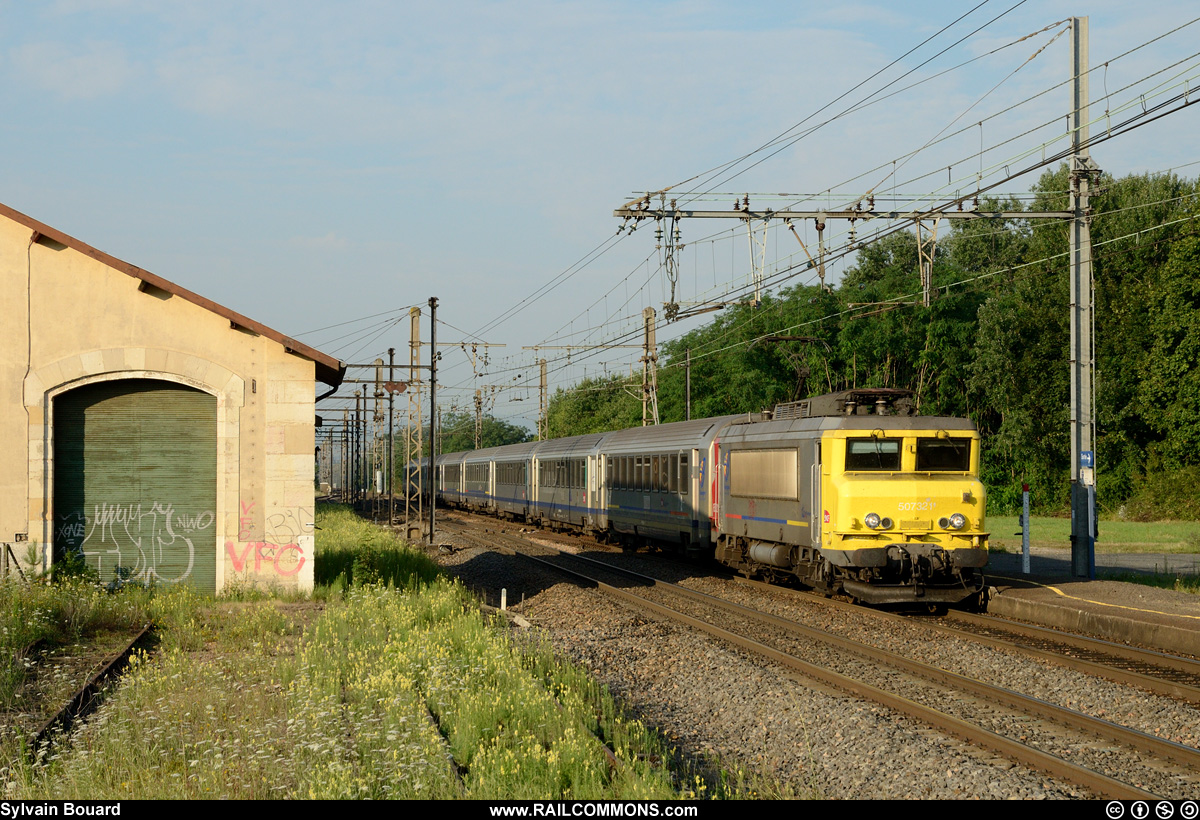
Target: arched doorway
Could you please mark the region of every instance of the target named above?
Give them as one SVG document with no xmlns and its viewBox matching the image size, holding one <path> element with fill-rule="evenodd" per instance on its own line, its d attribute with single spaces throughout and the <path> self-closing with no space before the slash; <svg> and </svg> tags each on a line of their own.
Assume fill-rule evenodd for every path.
<svg viewBox="0 0 1200 820">
<path fill-rule="evenodd" d="M 118 579 L 147 583 L 186 582 L 205 592 L 216 591 L 216 471 L 217 453 L 216 398 L 208 393 L 171 382 L 148 379 L 121 379 L 80 386 L 53 399 L 54 468 L 53 473 L 54 545 L 56 561 L 70 553 L 81 555 L 105 583 Z"/>
</svg>

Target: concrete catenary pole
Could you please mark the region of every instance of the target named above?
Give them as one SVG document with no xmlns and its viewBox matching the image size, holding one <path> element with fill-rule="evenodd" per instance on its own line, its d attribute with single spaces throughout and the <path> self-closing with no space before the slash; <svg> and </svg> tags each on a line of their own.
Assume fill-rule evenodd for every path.
<svg viewBox="0 0 1200 820">
<path fill-rule="evenodd" d="M 1072 214 L 1070 233 L 1071 282 L 1070 287 L 1071 385 L 1070 410 L 1071 448 L 1072 574 L 1077 577 L 1095 578 L 1095 462 L 1093 291 L 1089 196 L 1094 179 L 1099 173 L 1089 154 L 1088 17 L 1074 17 L 1072 21 L 1072 98 L 1070 119 L 1072 147 L 1070 174 L 1070 210 Z"/>
</svg>

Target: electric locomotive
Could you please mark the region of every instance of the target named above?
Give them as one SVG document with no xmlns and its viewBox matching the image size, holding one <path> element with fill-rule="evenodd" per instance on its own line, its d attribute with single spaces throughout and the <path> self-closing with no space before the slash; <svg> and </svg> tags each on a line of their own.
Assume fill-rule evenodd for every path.
<svg viewBox="0 0 1200 820">
<path fill-rule="evenodd" d="M 863 389 L 835 393 L 777 407 L 770 421 L 729 425 L 714 444 L 720 474 L 714 478 L 716 559 L 743 572 L 771 578 L 789 574 L 814 587 L 843 593 L 870 604 L 921 604 L 937 610 L 958 602 L 982 607 L 988 535 L 984 527 L 985 490 L 978 477 L 980 438 L 973 424 L 965 419 L 917 416 L 907 390 Z"/>
</svg>

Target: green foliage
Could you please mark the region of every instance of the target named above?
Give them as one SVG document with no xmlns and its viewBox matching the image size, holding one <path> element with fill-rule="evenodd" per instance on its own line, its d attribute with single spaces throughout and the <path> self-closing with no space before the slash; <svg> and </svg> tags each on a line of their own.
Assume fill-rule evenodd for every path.
<svg viewBox="0 0 1200 820">
<path fill-rule="evenodd" d="M 152 593 L 144 588 L 128 588 L 114 594 L 80 576 L 67 576 L 54 583 L 35 582 L 30 584 L 11 582 L 0 583 L 0 705 L 10 706 L 14 695 L 25 679 L 29 648 L 37 642 L 60 644 L 73 643 L 87 636 L 109 630 L 129 631 L 142 626 L 152 619 Z"/>
<path fill-rule="evenodd" d="M 1200 371 L 1200 324 L 1196 321 L 1200 313 L 1200 238 L 1192 236 L 1173 244 L 1167 260 L 1146 297 L 1149 319 L 1146 328 L 1147 355 L 1137 365 L 1137 372 L 1141 377 L 1136 396 L 1137 409 L 1157 438 L 1148 448 L 1164 468 L 1177 468 L 1189 465 L 1200 465 Z"/>
<path fill-rule="evenodd" d="M 6 796 L 11 799 L 62 799 L 85 795 L 94 799 L 670 799 L 696 796 L 696 790 L 675 788 L 664 742 L 616 707 L 608 693 L 540 645 L 519 647 L 478 612 L 462 586 L 442 580 L 406 590 L 364 585 L 331 602 L 305 631 L 271 602 L 191 609 L 186 622 L 204 624 L 212 633 L 209 646 L 166 645 L 153 657 L 136 654 L 119 688 L 108 699 L 101 718 L 85 722 L 31 762 L 18 741 L 3 743 Z M 619 762 L 612 767 L 594 732 L 609 743 Z M 181 599 L 171 608 L 180 615 L 190 607 Z"/>
<path fill-rule="evenodd" d="M 317 504 L 316 515 L 317 535 L 315 549 L 314 581 L 319 593 L 323 594 L 369 584 L 382 584 L 403 588 L 416 584 L 428 584 L 440 576 L 439 568 L 431 559 L 408 545 L 397 535 L 379 528 L 360 518 L 345 504 Z"/>
<path fill-rule="evenodd" d="M 1122 572 L 1106 571 L 1098 574 L 1103 579 L 1138 584 L 1197 595 L 1200 595 L 1200 577 L 1193 575 L 1188 575 L 1167 571 L 1150 573 L 1136 572 Z"/>
<path fill-rule="evenodd" d="M 77 552 L 73 550 L 67 550 L 56 559 L 51 567 L 51 579 L 55 582 L 61 582 L 71 579 L 78 579 L 92 583 L 99 583 L 99 576 L 94 568 L 89 567 L 82 552 Z"/>
<path fill-rule="evenodd" d="M 451 411 L 440 420 L 439 437 L 440 452 L 447 453 L 475 450 L 475 416 L 471 413 Z M 533 434 L 524 428 L 495 418 L 489 414 L 483 414 L 481 421 L 480 449 L 524 442 L 532 440 Z"/>
<path fill-rule="evenodd" d="M 1176 520 L 1200 520 L 1200 465 L 1191 465 L 1186 467 L 1162 468 L 1138 477 L 1132 493 L 1123 505 L 1125 517 L 1137 521 Z"/>
<path fill-rule="evenodd" d="M 558 390 L 551 399 L 547 415 L 548 437 L 554 438 L 623 429 L 641 424 L 640 379 L 634 387 L 628 379 L 616 376 L 605 378 L 585 379 L 569 391 Z"/>
</svg>

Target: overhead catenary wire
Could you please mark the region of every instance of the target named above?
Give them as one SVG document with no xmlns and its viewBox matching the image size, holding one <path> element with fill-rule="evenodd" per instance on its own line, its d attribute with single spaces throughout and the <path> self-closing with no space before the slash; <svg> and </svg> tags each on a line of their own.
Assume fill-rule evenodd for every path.
<svg viewBox="0 0 1200 820">
<path fill-rule="evenodd" d="M 784 269 L 777 274 L 776 274 L 779 278 L 773 280 L 774 285 L 780 284 L 785 281 L 788 281 L 791 277 L 795 275 L 795 266 Z M 574 327 L 568 335 L 573 338 L 579 337 L 583 334 L 597 332 L 597 328 L 603 328 L 607 326 L 607 323 L 601 323 L 594 326 L 590 326 L 579 331 L 575 331 Z M 745 292 L 743 287 L 743 289 L 735 289 L 725 292 L 731 294 L 735 294 L 741 292 Z M 637 297 L 632 297 L 627 299 L 623 306 L 627 306 L 631 302 Z M 630 330 L 627 334 L 622 334 L 622 338 L 629 338 L 629 335 L 635 332 Z M 624 322 L 628 320 L 633 317 L 621 317 L 620 321 Z M 576 358 L 579 359 L 586 358 L 576 353 Z M 1183 26 L 1190 25 L 1190 23 L 1186 23 L 1178 28 L 1183 28 Z M 993 146 L 987 150 L 994 150 L 996 146 Z M 975 123 L 968 127 L 975 128 Z M 557 332 L 561 332 L 564 328 L 560 328 Z M 902 227 L 897 229 L 903 230 Z M 1130 51 L 1136 50 L 1135 48 Z M 553 338 L 559 338 L 557 337 L 550 337 Z M 1161 36 L 1166 36 L 1165 34 Z M 1166 114 L 1161 114 L 1164 116 Z M 843 254 L 844 256 L 848 254 Z M 1137 47 L 1141 48 L 1142 46 Z M 975 8 L 979 8 L 978 6 Z"/>
<path fill-rule="evenodd" d="M 1015 137 L 1012 137 L 999 143 L 995 144 L 990 147 L 986 147 L 982 149 L 974 154 L 959 158 L 951 162 L 950 165 L 955 166 L 962 165 L 971 159 L 978 158 L 982 159 L 983 155 L 995 150 L 1001 145 L 1006 144 L 1028 134 L 1052 124 L 1057 121 L 1057 118 L 1043 122 Z M 1149 44 L 1157 41 L 1171 34 L 1181 30 L 1194 23 L 1200 18 L 1195 19 L 1184 23 L 1168 32 L 1165 33 L 1146 42 L 1124 52 L 1120 55 L 1111 59 L 1110 63 L 1116 60 L 1133 53 Z M 1158 71 L 1146 77 L 1144 77 L 1106 96 L 1107 97 L 1111 97 L 1122 92 L 1122 91 L 1147 80 L 1151 77 L 1170 69 L 1172 67 L 1186 61 L 1188 59 L 1192 59 L 1190 57 Z M 1011 157 L 1004 161 L 996 163 L 988 170 L 994 172 L 1008 164 L 1010 164 L 1022 155 L 1017 155 L 1017 157 Z M 1008 107 L 1003 111 L 1010 111 L 1023 103 L 1041 96 L 1053 89 L 1047 89 L 1047 90 L 1034 95 L 1021 102 Z M 931 175 L 937 172 L 934 170 L 921 175 L 905 182 L 904 184 L 908 184 L 913 181 L 918 181 Z M 917 151 L 910 152 L 899 159 L 904 159 L 906 162 L 908 157 L 909 158 L 916 155 L 921 149 L 917 149 Z M 688 196 L 694 199 L 700 198 L 703 194 L 691 192 L 688 192 Z M 1061 24 L 1061 22 L 1046 27 L 1039 31 L 1046 31 Z M 977 127 L 980 124 L 976 123 L 968 127 L 957 133 Z M 697 241 L 704 241 L 718 234 L 714 234 L 699 240 L 693 240 L 693 244 Z M 927 145 L 922 148 L 943 141 L 939 139 L 927 144 Z M 1050 142 L 1058 141 L 1064 137 L 1060 135 Z M 1040 150 L 1045 146 L 1036 146 L 1032 151 Z M 854 178 L 854 179 L 858 179 L 870 172 L 869 171 Z M 1046 48 L 1050 44 L 1047 44 L 1041 48 L 1038 53 Z M 1051 88 L 1057 88 L 1062 86 L 1065 82 L 1057 85 Z M 945 136 L 945 140 L 955 135 L 954 134 Z M 883 167 L 887 164 L 882 164 L 876 167 L 877 169 Z M 942 186 L 937 190 L 942 190 L 949 186 Z M 922 198 L 930 197 L 934 192 L 931 193 Z M 1028 39 L 1028 37 L 1033 35 L 1027 35 L 1026 37 L 1020 39 Z M 960 180 L 953 184 L 961 183 L 963 181 Z M 1046 143 L 1043 145 L 1048 145 L 1051 143 Z M 1105 113 L 1111 114 L 1111 111 Z M 1029 59 L 1033 59 L 1032 55 Z M 1029 155 L 1027 151 L 1025 155 Z M 990 117 L 984 120 L 991 119 Z"/>
<path fill-rule="evenodd" d="M 476 335 L 480 335 L 521 312 L 532 302 L 552 291 L 596 258 L 607 252 L 620 236 L 607 239 L 571 266 L 515 305 L 476 331 Z M 888 70 L 986 4 L 991 0 L 983 1 L 866 79 L 856 85 L 777 137 L 758 149 L 718 168 L 727 167 L 770 146 L 822 111 L 835 104 L 880 74 Z M 885 86 L 881 91 L 923 66 L 966 38 L 972 36 L 1028 1 L 1020 0 L 1012 6 L 958 41 Z M 703 177 L 703 173 L 691 179 Z"/>
</svg>

